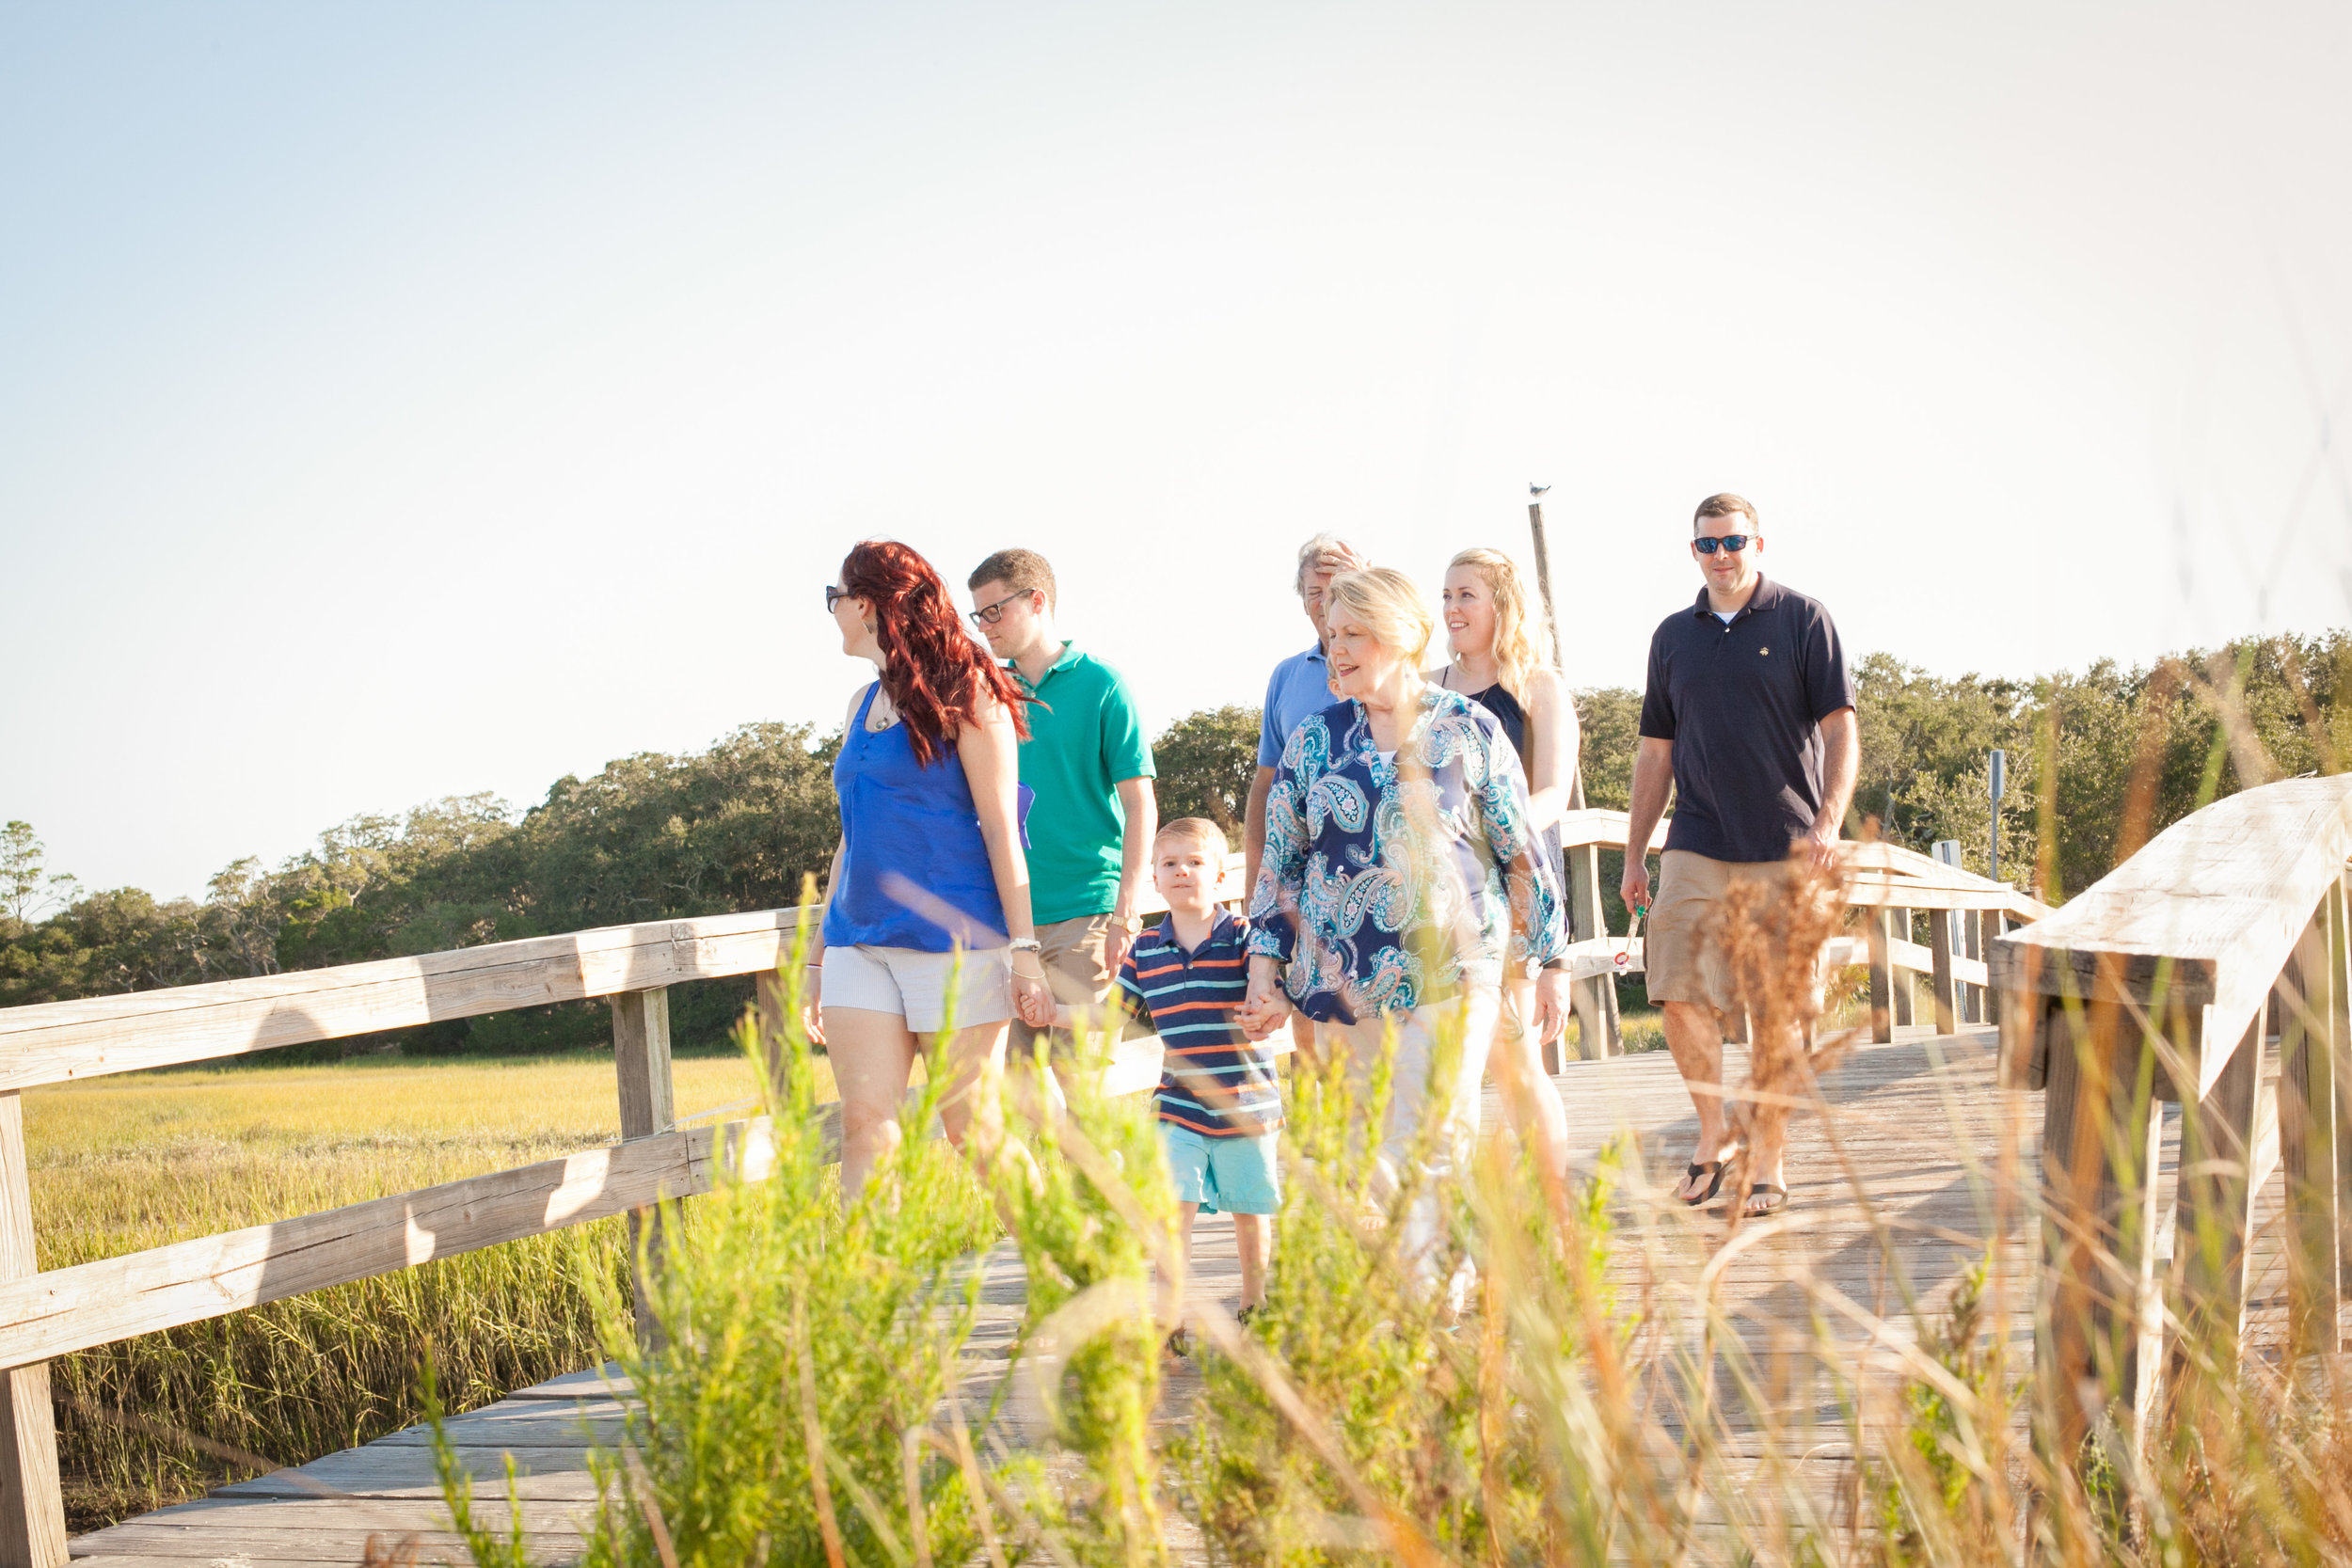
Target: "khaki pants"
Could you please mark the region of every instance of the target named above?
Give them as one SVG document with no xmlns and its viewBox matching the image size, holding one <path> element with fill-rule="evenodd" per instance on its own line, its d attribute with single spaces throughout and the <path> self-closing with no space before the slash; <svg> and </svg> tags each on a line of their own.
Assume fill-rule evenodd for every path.
<svg viewBox="0 0 2352 1568">
<path fill-rule="evenodd" d="M 1105 964 L 1107 938 L 1116 922 L 1108 913 L 1053 923 L 1036 927 L 1043 970 L 1057 1003 L 1077 1006 L 1100 1006 L 1106 1000 L 1115 979 Z M 1035 1040 L 1041 1035 L 1049 1036 L 1054 1055 L 1066 1058 L 1075 1047 L 1069 1031 L 1037 1029 L 1015 1016 L 1011 1022 L 1008 1060 L 1025 1061 L 1032 1059 Z"/>
</svg>

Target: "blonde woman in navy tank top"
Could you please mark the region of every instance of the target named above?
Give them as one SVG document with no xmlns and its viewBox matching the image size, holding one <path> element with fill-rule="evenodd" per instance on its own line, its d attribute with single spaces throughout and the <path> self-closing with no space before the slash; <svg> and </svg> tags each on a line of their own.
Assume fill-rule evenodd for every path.
<svg viewBox="0 0 2352 1568">
<path fill-rule="evenodd" d="M 1449 564 L 1440 599 L 1451 660 L 1426 676 L 1430 683 L 1460 693 L 1492 712 L 1518 752 L 1529 784 L 1530 822 L 1544 831 L 1555 877 L 1563 873 L 1558 827 L 1577 765 L 1580 733 L 1574 704 L 1565 683 L 1545 656 L 1542 624 L 1534 614 L 1522 578 L 1508 555 L 1476 547 L 1459 552 Z M 1532 1146 L 1543 1168 L 1565 1178 L 1569 1156 L 1565 1114 L 1555 1086 L 1543 1067 L 1541 1045 L 1528 1021 L 1534 1019 L 1535 975 L 1522 967 L 1506 975 L 1504 1007 L 1489 1059 L 1504 1090 L 1503 1103 L 1520 1138 Z"/>
<path fill-rule="evenodd" d="M 1007 675 L 966 633 L 945 583 L 919 553 L 893 541 L 869 541 L 853 547 L 825 596 L 848 655 L 873 662 L 880 677 L 852 694 L 834 774 L 842 825 L 805 991 L 810 1032 L 826 1045 L 842 1102 L 841 1180 L 845 1201 L 861 1190 L 880 1157 L 902 1136 L 897 1118 L 915 1058 L 952 1022 L 946 1054 L 955 1080 L 941 1117 L 949 1138 L 985 1165 L 1002 1142 L 1001 1081 L 1009 1018 L 1045 1027 L 1054 1016 L 1034 932 L 1021 823 L 1018 746 L 1025 732 L 1019 695 Z"/>
</svg>

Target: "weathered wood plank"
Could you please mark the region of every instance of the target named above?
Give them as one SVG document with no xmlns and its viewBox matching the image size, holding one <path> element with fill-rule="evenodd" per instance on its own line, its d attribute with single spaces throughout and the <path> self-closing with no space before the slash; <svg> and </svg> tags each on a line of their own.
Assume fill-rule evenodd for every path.
<svg viewBox="0 0 2352 1568">
<path fill-rule="evenodd" d="M 0 1370 L 0 1568 L 58 1568 L 68 1558 L 48 1370 L 45 1365 L 30 1364 Z M 38 1264 L 31 1208 L 21 1094 L 0 1091 L 0 1282 L 36 1276 Z"/>
<path fill-rule="evenodd" d="M 659 1134 L 539 1164 L 331 1211 L 12 1280 L 0 1280 L 0 1369 L 25 1366 L 76 1350 L 388 1272 L 712 1190 L 726 1158 L 735 1158 L 748 1180 L 772 1169 L 771 1130 L 765 1117 Z M 829 1116 L 824 1136 L 838 1137 Z"/>
<path fill-rule="evenodd" d="M 1953 954 L 1952 937 L 1954 929 L 1951 911 L 1931 909 L 1930 915 L 1931 988 L 1933 1006 L 1933 1023 L 1939 1033 L 1948 1033 L 1958 1027 L 1959 1014 L 1957 985 L 1963 977 L 1956 974 L 1957 965 L 1966 962 Z"/>
<path fill-rule="evenodd" d="M 328 1491 L 364 1499 L 378 1498 L 433 1500 L 442 1496 L 432 1451 L 428 1447 L 370 1445 L 215 1490 L 215 1497 L 314 1498 Z M 596 1499 L 595 1484 L 584 1465 L 585 1450 L 576 1444 L 549 1448 L 519 1447 L 509 1449 L 469 1448 L 454 1450 L 458 1463 L 477 1483 L 503 1485 L 505 1460 L 511 1456 L 516 1468 L 516 1495 L 530 1502 L 584 1502 Z"/>
<path fill-rule="evenodd" d="M 2295 1355 L 2332 1354 L 2338 1350 L 2338 1323 L 2343 1304 L 2341 1282 L 2338 1148 L 2336 1137 L 2337 1067 L 2346 1044 L 2334 1034 L 2336 1006 L 2333 949 L 2342 914 L 2340 891 L 2329 889 L 2281 977 L 2288 1003 L 2281 1037 L 2278 1123 L 2289 1215 L 2290 1347 Z"/>
<path fill-rule="evenodd" d="M 2118 989 L 2117 1000 L 2147 1005 L 2169 980 L 2173 998 L 2212 1009 L 2203 1027 L 2194 1098 L 2208 1090 L 2233 1055 L 2235 1042 L 2265 1006 L 2271 988 L 2326 890 L 2339 880 L 2352 847 L 2352 775 L 2281 781 L 2216 801 L 2168 828 L 2132 857 L 2048 918 L 1999 941 L 1994 958 L 1994 983 L 2006 988 L 2086 995 L 2102 983 Z"/>
<path fill-rule="evenodd" d="M 135 1561 L 147 1568 L 160 1562 L 295 1565 L 315 1563 L 352 1568 L 373 1542 L 381 1549 L 408 1544 L 423 1554 L 418 1561 L 469 1562 L 464 1538 L 445 1528 L 437 1530 L 346 1525 L 327 1527 L 278 1527 L 236 1542 L 231 1556 L 216 1527 L 137 1522 L 116 1527 L 103 1534 L 104 1559 Z M 523 1539 L 532 1562 L 576 1561 L 585 1541 L 582 1533 L 577 1529 L 559 1532 L 526 1532 Z M 502 1529 L 505 1520 L 501 1504 L 490 1509 Z M 87 1553 L 75 1561 L 90 1560 Z"/>
<path fill-rule="evenodd" d="M 2130 1452 L 2137 1453 L 2152 1407 L 2162 1344 L 2154 1312 L 2159 1203 L 2158 1175 L 2162 1125 L 2153 1101 L 2139 1094 L 2138 1082 L 2150 1046 L 2120 1004 L 2093 1003 L 2085 1041 L 2052 1050 L 2044 1100 L 2041 1166 L 2043 1194 L 2043 1289 L 2050 1292 L 2047 1314 L 2038 1315 L 2035 1363 L 2045 1408 L 2055 1413 L 2055 1453 L 2075 1453 L 2090 1420 L 2081 1391 L 2086 1381 L 2112 1401 Z"/>
<path fill-rule="evenodd" d="M 624 992 L 610 999 L 622 1140 L 636 1141 L 672 1131 L 676 1122 L 666 989 Z M 639 1340 L 649 1347 L 658 1345 L 660 1337 L 648 1274 L 660 1270 L 665 1246 L 660 1207 L 648 1205 L 628 1210 L 627 1227 L 633 1291 L 632 1308 Z"/>
<path fill-rule="evenodd" d="M 0 1090 L 178 1064 L 550 1003 L 580 1000 L 773 968 L 789 949 L 802 911 L 786 910 L 619 927 L 413 958 L 66 1003 L 0 1009 Z"/>
<path fill-rule="evenodd" d="M 1563 848 L 1573 848 L 1586 845 L 1625 849 L 1630 818 L 1629 813 L 1604 808 L 1586 808 L 1564 812 L 1560 824 Z M 1662 850 L 1672 825 L 1672 817 L 1663 817 L 1654 829 L 1647 847 L 1650 852 Z"/>
<path fill-rule="evenodd" d="M 2244 1335 L 2255 1200 L 2261 1187 L 2265 1089 L 2262 1074 L 2264 1041 L 2258 1022 L 2249 1025 L 2203 1098 L 2185 1106 L 2174 1256 L 2178 1295 L 2177 1314 L 2186 1344 L 2172 1361 L 2177 1373 L 2196 1366 L 2196 1350 L 2209 1353 L 2233 1373 Z"/>
<path fill-rule="evenodd" d="M 1895 939 L 1891 932 L 1888 911 L 1874 909 L 1864 913 L 1868 972 L 1868 996 L 1873 1041 L 1881 1044 L 1891 1043 L 1894 1036 Z"/>
</svg>

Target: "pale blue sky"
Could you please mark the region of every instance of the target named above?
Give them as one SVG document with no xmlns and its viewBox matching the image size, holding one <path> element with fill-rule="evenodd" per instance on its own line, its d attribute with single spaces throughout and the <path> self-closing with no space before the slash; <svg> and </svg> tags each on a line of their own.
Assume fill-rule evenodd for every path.
<svg viewBox="0 0 2352 1568">
<path fill-rule="evenodd" d="M 556 777 L 635 750 L 699 748 L 746 720 L 835 721 L 859 672 L 833 643 L 818 591 L 856 536 L 890 531 L 927 550 L 953 580 L 999 545 L 1040 547 L 1061 572 L 1065 628 L 1132 675 L 1154 726 L 1196 706 L 1258 700 L 1267 665 L 1304 641 L 1287 579 L 1296 542 L 1328 525 L 1429 581 L 1461 544 L 1524 545 L 1524 484 L 1548 479 L 1572 678 L 1637 684 L 1648 628 L 1696 587 L 1681 541 L 1699 496 L 1737 488 L 1763 510 L 1769 571 L 1829 602 L 1851 641 L 1941 670 L 2023 673 L 2270 629 L 2352 623 L 2352 469 L 2322 430 L 2352 414 L 2350 12 L 2340 7 L 1382 6 L 1357 4 L 758 7 L 88 5 L 0 8 L 0 816 L 33 820 L 61 870 L 181 894 L 241 853 L 278 859 L 345 816 L 485 787 L 528 804 Z"/>
</svg>

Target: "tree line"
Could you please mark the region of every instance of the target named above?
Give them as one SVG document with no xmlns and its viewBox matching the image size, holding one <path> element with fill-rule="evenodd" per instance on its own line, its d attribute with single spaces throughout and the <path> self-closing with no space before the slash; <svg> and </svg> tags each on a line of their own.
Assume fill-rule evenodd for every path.
<svg viewBox="0 0 2352 1568">
<path fill-rule="evenodd" d="M 93 891 L 48 869 L 34 827 L 10 821 L 0 835 L 0 1006 L 51 1001 L 403 956 L 614 924 L 790 905 L 828 863 L 838 828 L 830 772 L 840 737 L 805 724 L 752 723 L 694 754 L 636 753 L 586 779 L 565 776 L 524 812 L 486 794 L 447 797 L 398 816 L 358 816 L 274 868 L 249 857 L 222 869 L 199 899 L 158 899 L 135 887 Z M 1997 746 L 2010 757 L 1999 848 L 2002 874 L 2058 903 L 2114 864 L 2136 788 L 2151 832 L 2212 799 L 2276 778 L 2342 771 L 2352 753 L 2352 632 L 2255 638 L 2127 668 L 2112 661 L 2034 679 L 1935 675 L 1880 653 L 1856 667 L 1862 756 L 1853 828 L 1918 849 L 1956 839 L 1970 869 L 1985 871 L 1992 829 L 1986 757 Z M 1199 711 L 1174 721 L 1154 742 L 1161 816 L 1207 816 L 1235 842 L 1255 764 L 1258 709 L 1236 705 Z M 399 1037 L 411 1053 L 513 1053 L 596 1045 L 607 1037 L 602 1007 L 571 1004 L 437 1023 Z M 1639 692 L 1613 687 L 1578 692 L 1588 803 L 1623 809 L 1638 741 Z M 717 1040 L 742 1008 L 748 981 L 706 981 L 673 992 L 674 1027 L 682 1044 Z M 1603 866 L 1612 929 L 1624 930 L 1614 866 Z M 383 1044 L 379 1039 L 303 1048 L 328 1054 Z"/>
</svg>

